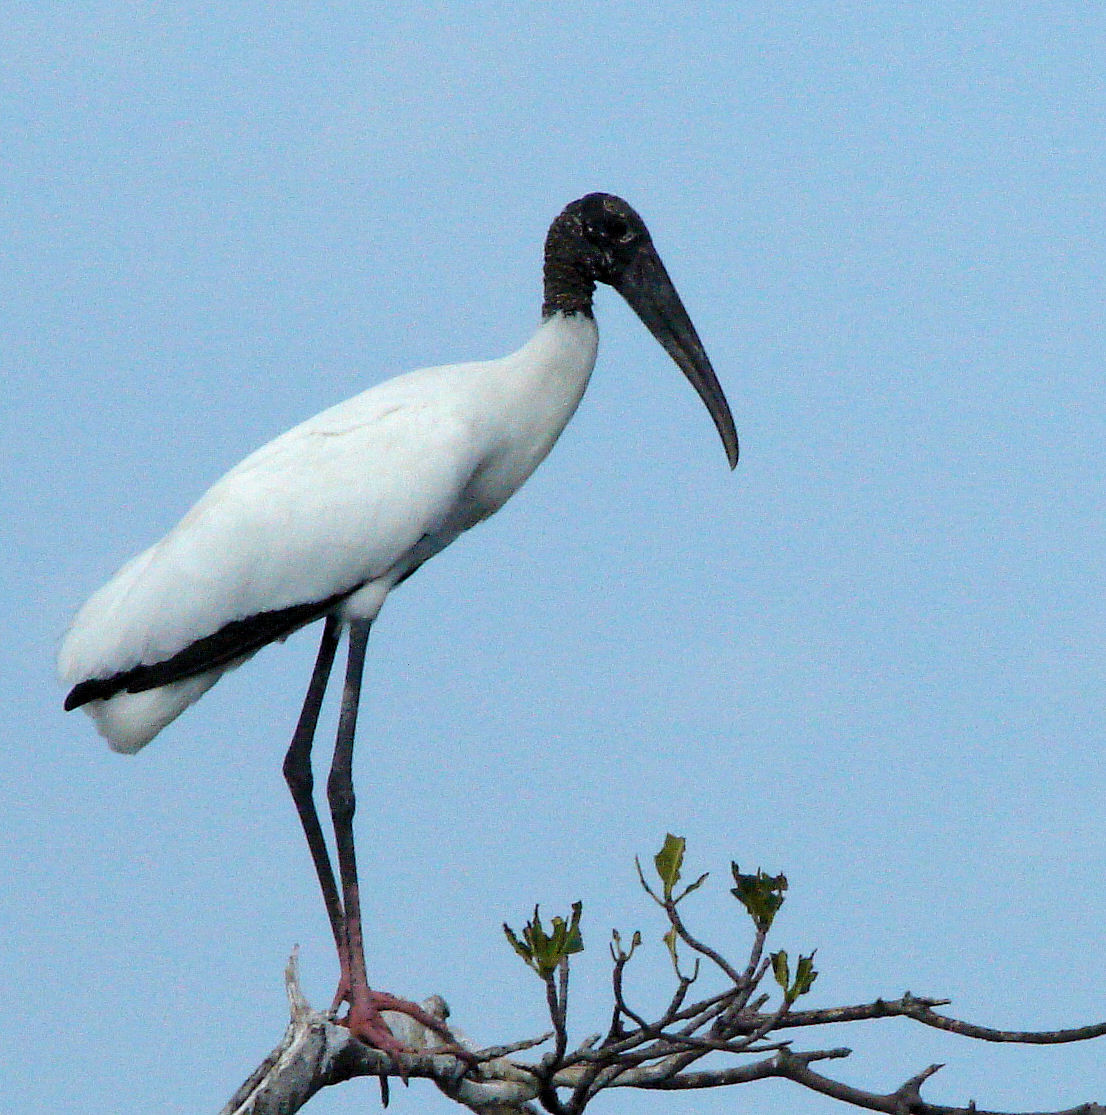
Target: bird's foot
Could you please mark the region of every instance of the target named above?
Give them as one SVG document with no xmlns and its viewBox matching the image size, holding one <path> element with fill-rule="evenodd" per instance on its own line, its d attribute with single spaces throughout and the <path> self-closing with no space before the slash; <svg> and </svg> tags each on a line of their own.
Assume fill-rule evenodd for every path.
<svg viewBox="0 0 1106 1115">
<path fill-rule="evenodd" d="M 393 1056 L 400 1054 L 410 1054 L 418 1052 L 397 1039 L 388 1025 L 380 1014 L 380 1009 L 374 1001 L 376 993 L 369 990 L 368 998 L 357 996 L 356 1001 L 352 1002 L 346 1017 L 338 1021 L 348 1028 L 352 1036 L 367 1045 Z"/>
<path fill-rule="evenodd" d="M 451 1054 L 473 1066 L 476 1062 L 471 1052 L 460 1045 L 443 1020 L 433 1015 L 417 1004 L 390 994 L 366 988 L 360 995 L 340 985 L 336 1001 L 347 1000 L 350 1004 L 348 1014 L 338 1022 L 347 1027 L 354 1037 L 368 1045 L 390 1055 L 430 1053 Z M 397 1039 L 381 1014 L 382 1010 L 403 1013 L 442 1039 L 442 1044 L 430 1049 L 415 1049 Z"/>
</svg>

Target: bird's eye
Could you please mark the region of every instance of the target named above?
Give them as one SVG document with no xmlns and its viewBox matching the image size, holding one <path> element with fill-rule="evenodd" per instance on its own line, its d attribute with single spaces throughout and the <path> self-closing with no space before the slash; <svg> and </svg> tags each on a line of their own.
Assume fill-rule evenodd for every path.
<svg viewBox="0 0 1106 1115">
<path fill-rule="evenodd" d="M 640 236 L 640 232 L 634 223 L 619 212 L 600 209 L 599 211 L 586 215 L 583 222 L 583 231 L 588 240 L 603 251 L 616 247 L 630 248 Z"/>
</svg>

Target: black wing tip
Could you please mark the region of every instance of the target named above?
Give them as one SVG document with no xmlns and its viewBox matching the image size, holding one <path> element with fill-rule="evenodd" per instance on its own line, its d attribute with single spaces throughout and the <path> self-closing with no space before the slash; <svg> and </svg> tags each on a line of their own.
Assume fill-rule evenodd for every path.
<svg viewBox="0 0 1106 1115">
<path fill-rule="evenodd" d="M 107 699 L 117 691 L 117 687 L 112 685 L 112 679 L 92 679 L 79 683 L 73 687 L 65 698 L 63 707 L 66 712 L 75 710 L 92 701 Z"/>
</svg>

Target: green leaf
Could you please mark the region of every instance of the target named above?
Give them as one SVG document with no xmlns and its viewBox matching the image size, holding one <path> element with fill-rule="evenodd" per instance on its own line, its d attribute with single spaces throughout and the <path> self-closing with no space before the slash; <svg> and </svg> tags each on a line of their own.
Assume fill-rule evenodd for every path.
<svg viewBox="0 0 1106 1115">
<path fill-rule="evenodd" d="M 544 979 L 548 978 L 569 955 L 583 951 L 584 946 L 579 926 L 582 912 L 582 903 L 575 902 L 569 920 L 556 916 L 552 919 L 551 930 L 547 933 L 540 920 L 539 907 L 535 906 L 533 919 L 522 929 L 522 941 L 508 925 L 504 924 L 505 934 L 517 954 Z"/>
<path fill-rule="evenodd" d="M 786 996 L 790 986 L 790 972 L 787 951 L 781 950 L 771 954 L 771 962 L 774 975 L 777 982 L 784 991 Z"/>
<path fill-rule="evenodd" d="M 678 963 L 677 944 L 677 934 L 674 926 L 663 935 L 663 940 L 668 948 L 674 968 L 679 972 Z"/>
<path fill-rule="evenodd" d="M 814 953 L 804 957 L 800 955 L 797 966 L 795 980 L 791 982 L 788 954 L 782 950 L 771 955 L 771 964 L 776 981 L 784 991 L 785 1002 L 790 1005 L 800 996 L 808 992 L 817 976 L 813 966 Z"/>
<path fill-rule="evenodd" d="M 547 949 L 548 939 L 541 924 L 538 905 L 535 905 L 533 920 L 528 923 L 524 930 L 524 934 L 536 957 Z"/>
<path fill-rule="evenodd" d="M 800 956 L 797 966 L 796 976 L 792 990 L 791 1001 L 808 992 L 818 975 L 813 966 L 814 951 L 808 957 Z"/>
<path fill-rule="evenodd" d="M 504 922 L 503 927 L 504 931 L 510 943 L 518 955 L 528 964 L 533 965 L 533 954 L 531 949 L 520 940 L 512 929 Z"/>
<path fill-rule="evenodd" d="M 669 832 L 666 837 L 663 847 L 654 857 L 655 866 L 663 884 L 665 898 L 670 899 L 675 885 L 679 882 L 686 844 L 685 838 L 675 836 Z"/>
<path fill-rule="evenodd" d="M 571 918 L 566 937 L 564 949 L 566 955 L 582 952 L 584 948 L 581 931 L 579 927 L 582 914 L 582 901 L 573 902 Z"/>
<path fill-rule="evenodd" d="M 784 893 L 788 887 L 787 877 L 782 874 L 773 877 L 758 868 L 755 874 L 742 874 L 737 864 L 731 863 L 732 871 L 736 886 L 730 891 L 745 907 L 759 932 L 766 933 L 773 923 L 774 917 L 784 902 Z"/>
</svg>

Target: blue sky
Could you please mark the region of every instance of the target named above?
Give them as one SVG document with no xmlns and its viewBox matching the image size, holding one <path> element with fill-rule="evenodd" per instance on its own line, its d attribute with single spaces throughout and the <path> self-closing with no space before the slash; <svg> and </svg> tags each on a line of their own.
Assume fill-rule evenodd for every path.
<svg viewBox="0 0 1106 1115">
<path fill-rule="evenodd" d="M 1102 299 L 1106 18 L 1082 5 L 708 5 L 644 12 L 640 5 L 234 5 L 8 5 L 0 16 L 0 243 L 4 567 L 0 779 L 3 854 L 0 1073 L 10 1111 L 214 1111 L 278 1037 L 286 1020 L 280 970 L 298 941 L 309 996 L 323 1005 L 337 975 L 328 928 L 280 766 L 318 638 L 306 631 L 230 676 L 135 759 L 110 754 L 83 716 L 62 714 L 52 659 L 72 612 L 123 560 L 161 535 L 223 470 L 283 428 L 393 373 L 424 364 L 500 355 L 522 344 L 539 318 L 541 238 L 564 203 L 594 188 L 624 194 L 645 218 L 729 394 L 743 448 L 734 474 L 694 393 L 616 294 L 599 293 L 600 364 L 577 418 L 522 494 L 396 592 L 373 632 L 357 770 L 371 976 L 390 991 L 446 996 L 461 1027 L 492 1043 L 543 1029 L 541 989 L 501 939 L 500 923 L 583 899 L 586 952 L 576 967 L 576 1037 L 604 1024 L 609 929 L 646 931 L 638 994 L 666 982 L 661 926 L 636 888 L 632 863 L 673 830 L 689 837 L 691 866 L 715 875 L 687 912 L 702 934 L 740 956 L 748 938 L 725 890 L 729 859 L 790 875 L 776 945 L 819 954 L 815 1005 L 915 992 L 953 997 L 958 1015 L 996 1026 L 1061 1027 L 1106 1018 L 1099 957 L 1106 914 L 1103 737 L 1106 596 Z M 1106 1095 L 1103 1049 L 980 1049 L 893 1023 L 824 1040 L 857 1048 L 841 1077 L 886 1090 L 934 1060 L 949 1062 L 926 1092 L 941 1102 L 1054 1109 Z M 739 1094 L 608 1100 L 609 1110 L 829 1112 L 831 1103 L 770 1084 Z M 316 1099 L 312 1112 L 341 1112 L 377 1102 L 364 1080 Z M 448 1110 L 425 1084 L 392 1094 L 397 1113 Z"/>
</svg>

